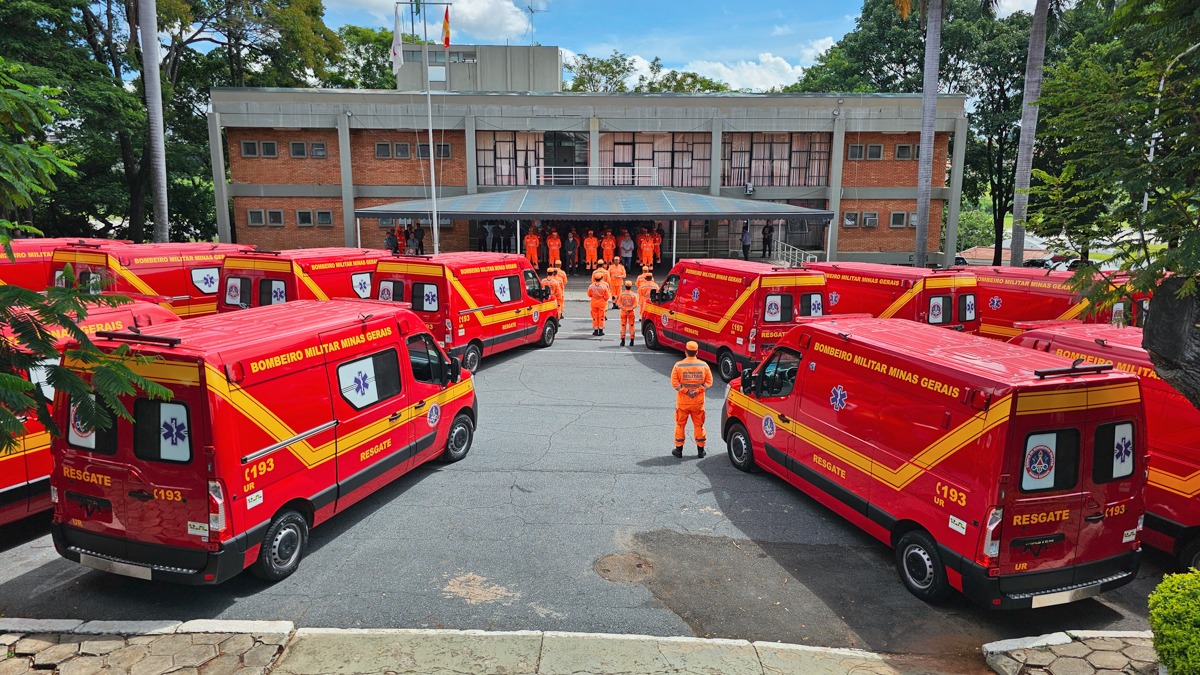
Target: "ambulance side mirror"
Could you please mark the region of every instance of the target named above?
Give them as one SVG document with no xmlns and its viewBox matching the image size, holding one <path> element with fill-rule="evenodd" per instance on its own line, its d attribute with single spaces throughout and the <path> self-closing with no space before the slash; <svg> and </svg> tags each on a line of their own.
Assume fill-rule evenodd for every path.
<svg viewBox="0 0 1200 675">
<path fill-rule="evenodd" d="M 460 381 L 462 368 L 461 361 L 458 357 L 450 357 L 446 372 L 446 378 L 449 383 L 456 383 Z"/>
<path fill-rule="evenodd" d="M 748 395 L 754 395 L 756 382 L 754 373 L 746 371 L 741 376 L 741 392 Z"/>
</svg>

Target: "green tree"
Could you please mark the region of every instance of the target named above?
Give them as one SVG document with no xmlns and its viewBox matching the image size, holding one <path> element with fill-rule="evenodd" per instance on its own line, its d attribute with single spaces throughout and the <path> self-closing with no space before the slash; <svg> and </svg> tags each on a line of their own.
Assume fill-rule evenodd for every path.
<svg viewBox="0 0 1200 675">
<path fill-rule="evenodd" d="M 85 427 L 109 428 L 115 415 L 130 418 L 117 396 L 134 394 L 138 389 L 158 398 L 167 395 L 166 390 L 134 373 L 128 365 L 126 349 L 109 357 L 98 351 L 74 320 L 86 316 L 88 303 L 114 305 L 129 301 L 127 297 L 98 295 L 87 290 L 74 289 L 69 269 L 67 287 L 52 287 L 41 293 L 10 285 L 0 285 L 0 332 L 10 337 L 0 340 L 0 439 L 0 454 L 12 452 L 24 431 L 23 418 L 33 415 L 52 433 L 59 434 L 41 387 L 31 381 L 31 375 L 41 372 L 47 383 L 79 404 L 74 413 Z M 52 88 L 31 86 L 12 77 L 19 70 L 0 58 L 0 183 L 0 214 L 10 214 L 55 190 L 55 176 L 71 175 L 71 163 L 57 156 L 45 137 L 45 130 L 67 112 L 55 98 L 60 92 Z M 57 332 L 76 340 L 80 345 L 66 351 L 66 357 L 92 374 L 91 386 L 74 372 L 58 364 Z M 15 231 L 30 231 L 0 216 L 0 240 L 5 254 L 12 260 L 11 237 Z"/>
<path fill-rule="evenodd" d="M 682 71 L 670 70 L 665 73 L 660 57 L 655 57 L 650 64 L 650 76 L 640 75 L 634 92 L 646 92 L 659 93 L 663 92 L 684 93 L 704 93 L 727 92 L 732 90 L 726 83 L 706 77 L 690 71 Z"/>
<path fill-rule="evenodd" d="M 396 89 L 396 79 L 392 72 L 391 49 L 394 33 L 387 29 L 376 29 L 351 25 L 346 25 L 337 30 L 343 48 L 336 56 L 322 81 L 322 86 L 337 88 L 378 89 Z M 403 33 L 401 37 L 402 42 L 409 44 L 434 44 L 413 34 Z"/>
<path fill-rule="evenodd" d="M 965 250 L 981 246 L 991 245 L 993 241 L 992 217 L 986 211 L 978 209 L 962 210 L 959 218 L 958 241 L 958 250 Z M 945 246 L 945 232 L 943 228 L 942 246 Z"/>
<path fill-rule="evenodd" d="M 577 54 L 573 60 L 564 67 L 573 75 L 571 81 L 564 84 L 564 91 L 577 92 L 591 92 L 612 93 L 629 91 L 628 79 L 635 73 L 634 59 L 615 49 L 609 58 L 592 57 L 584 53 Z"/>
</svg>

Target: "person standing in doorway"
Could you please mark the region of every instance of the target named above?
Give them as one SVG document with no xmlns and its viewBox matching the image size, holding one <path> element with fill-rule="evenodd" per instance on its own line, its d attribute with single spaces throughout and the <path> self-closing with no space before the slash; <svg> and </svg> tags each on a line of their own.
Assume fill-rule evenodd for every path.
<svg viewBox="0 0 1200 675">
<path fill-rule="evenodd" d="M 552 229 L 545 239 L 546 251 L 547 255 L 546 260 L 548 264 L 556 264 L 561 258 L 562 241 L 556 229 Z"/>
<path fill-rule="evenodd" d="M 632 269 L 633 256 L 635 247 L 634 241 L 627 230 L 622 230 L 621 237 L 619 243 L 619 256 L 624 267 L 628 269 Z"/>
<path fill-rule="evenodd" d="M 598 258 L 599 239 L 595 237 L 594 231 L 589 229 L 586 237 L 583 241 L 583 246 L 585 257 L 585 267 L 589 272 L 595 269 Z"/>
<path fill-rule="evenodd" d="M 705 455 L 706 434 L 704 429 L 705 419 L 705 391 L 713 385 L 712 374 L 707 364 L 697 358 L 698 342 L 690 341 L 685 344 L 686 357 L 674 366 L 671 376 L 671 383 L 677 394 L 675 418 L 675 446 L 671 455 L 681 459 L 685 440 L 685 429 L 688 418 L 692 420 L 693 436 L 697 446 L 697 455 L 702 459 Z"/>
<path fill-rule="evenodd" d="M 425 237 L 425 232 L 421 225 L 417 222 L 413 231 L 413 237 L 415 240 L 416 255 L 425 255 L 424 239 Z"/>
<path fill-rule="evenodd" d="M 525 249 L 525 255 L 535 270 L 539 265 L 538 255 L 539 251 L 540 239 L 532 227 L 524 237 L 523 241 Z"/>
<path fill-rule="evenodd" d="M 576 237 L 574 229 L 568 232 L 568 237 L 564 245 L 564 249 L 567 273 L 572 274 L 576 274 L 577 272 L 580 246 L 579 241 Z"/>
<path fill-rule="evenodd" d="M 744 260 L 749 260 L 750 251 L 752 240 L 749 223 L 748 223 L 743 226 L 743 230 L 741 234 L 741 243 Z"/>
<path fill-rule="evenodd" d="M 773 254 L 773 242 L 774 228 L 768 221 L 762 229 L 762 257 L 766 259 Z"/>
</svg>

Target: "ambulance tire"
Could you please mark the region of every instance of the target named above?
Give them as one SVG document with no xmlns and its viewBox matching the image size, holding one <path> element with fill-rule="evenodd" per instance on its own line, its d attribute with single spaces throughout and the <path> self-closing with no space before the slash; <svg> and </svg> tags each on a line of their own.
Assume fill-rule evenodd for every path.
<svg viewBox="0 0 1200 675">
<path fill-rule="evenodd" d="M 717 360 L 718 373 L 722 380 L 727 383 L 731 381 L 739 375 L 739 369 L 737 363 L 731 351 L 727 349 L 722 349 L 718 355 Z"/>
<path fill-rule="evenodd" d="M 661 348 L 661 344 L 658 338 L 657 329 L 654 323 L 651 321 L 645 323 L 643 326 L 643 336 L 646 347 L 652 350 L 657 350 Z"/>
<path fill-rule="evenodd" d="M 446 447 L 439 458 L 440 462 L 450 463 L 459 461 L 467 456 L 472 444 L 474 427 L 470 417 L 466 413 L 461 413 L 454 418 L 449 430 Z"/>
<path fill-rule="evenodd" d="M 934 539 L 925 531 L 917 529 L 908 531 L 901 536 L 895 547 L 896 563 L 902 581 L 911 593 L 926 602 L 935 602 L 946 598 L 951 590 L 943 562 Z"/>
<path fill-rule="evenodd" d="M 753 472 L 755 465 L 751 443 L 746 427 L 739 423 L 733 423 L 728 432 L 727 448 L 729 460 L 734 467 L 745 472 Z"/>
<path fill-rule="evenodd" d="M 1192 539 L 1181 547 L 1178 557 L 1178 563 L 1181 571 L 1187 572 L 1189 568 L 1195 568 L 1200 569 L 1200 534 L 1193 534 Z"/>
<path fill-rule="evenodd" d="M 480 347 L 477 343 L 470 343 L 463 352 L 461 359 L 462 366 L 470 372 L 474 374 L 477 370 L 481 362 L 482 356 L 482 351 Z"/>
<path fill-rule="evenodd" d="M 541 336 L 538 342 L 538 346 L 544 348 L 552 346 L 555 340 L 557 329 L 553 320 L 547 320 L 542 328 Z"/>
<path fill-rule="evenodd" d="M 257 560 L 251 567 L 251 572 L 260 579 L 275 582 L 290 576 L 297 568 L 307 548 L 309 530 L 307 520 L 298 511 L 286 510 L 277 514 L 269 526 L 264 537 Z"/>
</svg>

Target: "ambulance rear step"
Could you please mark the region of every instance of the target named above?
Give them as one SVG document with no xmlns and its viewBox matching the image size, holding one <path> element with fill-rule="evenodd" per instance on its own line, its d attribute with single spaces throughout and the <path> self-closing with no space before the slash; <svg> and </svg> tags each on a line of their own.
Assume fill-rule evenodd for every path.
<svg viewBox="0 0 1200 675">
<path fill-rule="evenodd" d="M 123 559 L 113 556 L 99 553 L 76 546 L 69 546 L 68 550 L 81 556 L 80 564 L 91 568 L 143 579 L 150 579 L 150 571 L 157 571 L 192 575 L 197 574 L 199 570 L 175 567 L 155 564 L 147 564 Z"/>
<path fill-rule="evenodd" d="M 1068 603 L 1100 594 L 1106 584 L 1132 576 L 1134 572 L 1120 572 L 1109 576 L 1081 583 L 1036 592 L 1007 594 L 1007 597 L 1013 600 L 1021 600 L 1032 599 L 1032 608 L 1036 608 Z"/>
</svg>

